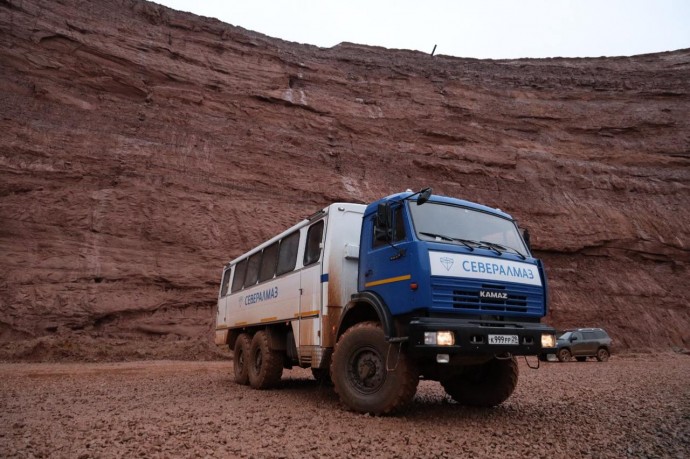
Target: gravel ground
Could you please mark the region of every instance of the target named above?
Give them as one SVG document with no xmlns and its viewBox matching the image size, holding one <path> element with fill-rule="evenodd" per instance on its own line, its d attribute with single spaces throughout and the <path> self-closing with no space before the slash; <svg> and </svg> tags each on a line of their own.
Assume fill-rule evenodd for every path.
<svg viewBox="0 0 690 459">
<path fill-rule="evenodd" d="M 690 457 L 690 357 L 682 354 L 614 356 L 609 362 L 544 363 L 538 371 L 529 370 L 521 359 L 519 388 L 507 402 L 495 409 L 469 409 L 451 402 L 437 383 L 421 381 L 413 406 L 394 417 L 371 417 L 344 411 L 330 387 L 319 386 L 305 369 L 285 371 L 281 388 L 270 391 L 256 391 L 233 383 L 229 362 L 187 362 L 171 361 L 83 364 L 0 364 L 0 457 L 289 457 L 546 457 Z"/>
</svg>

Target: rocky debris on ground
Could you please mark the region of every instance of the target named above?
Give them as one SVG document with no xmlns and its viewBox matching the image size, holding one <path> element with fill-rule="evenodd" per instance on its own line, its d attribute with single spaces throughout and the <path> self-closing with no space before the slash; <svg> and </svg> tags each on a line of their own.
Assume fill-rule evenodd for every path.
<svg viewBox="0 0 690 459">
<path fill-rule="evenodd" d="M 374 417 L 348 412 L 340 405 L 332 387 L 319 385 L 305 369 L 286 370 L 280 386 L 276 390 L 260 391 L 233 383 L 231 362 L 175 362 L 165 361 L 95 364 L 0 364 L 0 456 L 7 458 L 50 457 L 90 458 L 103 457 L 241 457 L 301 458 L 382 457 L 390 458 L 497 457 L 515 458 L 592 457 L 605 458 L 646 457 L 685 458 L 690 448 L 690 359 L 685 355 L 669 353 L 614 357 L 608 362 L 544 363 L 538 371 L 532 371 L 520 360 L 520 379 L 515 393 L 499 407 L 488 409 L 467 409 L 451 401 L 436 382 L 422 381 L 411 406 L 396 416 Z"/>
</svg>

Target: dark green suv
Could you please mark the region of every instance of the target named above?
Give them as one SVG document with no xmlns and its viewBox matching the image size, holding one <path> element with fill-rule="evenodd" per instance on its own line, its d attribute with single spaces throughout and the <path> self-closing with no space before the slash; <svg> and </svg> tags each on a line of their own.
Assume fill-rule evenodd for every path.
<svg viewBox="0 0 690 459">
<path fill-rule="evenodd" d="M 557 359 L 562 362 L 570 361 L 572 357 L 581 362 L 586 361 L 588 357 L 594 357 L 599 361 L 607 361 L 611 354 L 612 340 L 606 332 L 600 328 L 581 328 L 567 331 L 558 337 L 555 352 Z"/>
</svg>

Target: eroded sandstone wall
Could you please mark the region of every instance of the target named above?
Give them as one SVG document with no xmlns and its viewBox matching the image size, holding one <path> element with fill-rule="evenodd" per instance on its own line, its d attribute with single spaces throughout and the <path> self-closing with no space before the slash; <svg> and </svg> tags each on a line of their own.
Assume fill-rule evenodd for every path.
<svg viewBox="0 0 690 459">
<path fill-rule="evenodd" d="M 530 229 L 536 252 L 546 260 L 552 293 L 549 323 L 557 327 L 604 326 L 622 348 L 665 348 L 690 346 L 688 277 L 690 217 L 690 50 L 621 58 L 575 59 L 473 60 L 346 44 L 327 49 L 285 42 L 213 20 L 177 12 L 140 0 L 67 1 L 1 0 L 0 11 L 0 342 L 13 343 L 53 336 L 128 341 L 209 340 L 220 272 L 224 263 L 334 200 L 365 202 L 402 189 L 433 186 L 435 192 L 481 202 L 507 211 Z"/>
</svg>

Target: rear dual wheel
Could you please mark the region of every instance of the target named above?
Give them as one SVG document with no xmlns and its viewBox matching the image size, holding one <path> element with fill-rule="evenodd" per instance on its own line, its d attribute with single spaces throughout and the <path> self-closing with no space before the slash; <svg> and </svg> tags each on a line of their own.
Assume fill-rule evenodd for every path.
<svg viewBox="0 0 690 459">
<path fill-rule="evenodd" d="M 248 359 L 251 343 L 251 338 L 247 333 L 243 333 L 238 336 L 235 344 L 233 356 L 233 367 L 235 380 L 236 384 L 245 385 L 249 384 L 249 378 L 248 369 L 249 371 Z"/>
<path fill-rule="evenodd" d="M 248 367 L 248 376 L 250 387 L 257 389 L 266 389 L 271 388 L 278 384 L 281 378 L 283 369 L 283 354 L 278 351 L 270 350 L 268 334 L 264 331 L 257 331 L 252 339 L 247 361 Z"/>
</svg>

